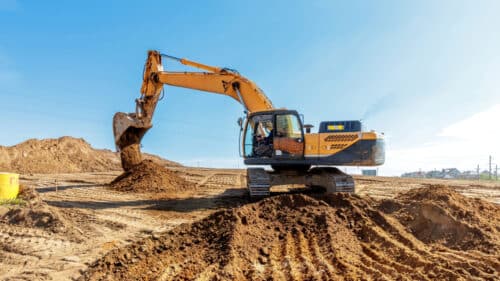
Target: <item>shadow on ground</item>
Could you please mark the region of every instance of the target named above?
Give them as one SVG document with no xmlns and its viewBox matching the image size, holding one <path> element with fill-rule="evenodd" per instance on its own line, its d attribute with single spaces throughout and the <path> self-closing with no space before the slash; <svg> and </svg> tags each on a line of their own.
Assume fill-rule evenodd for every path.
<svg viewBox="0 0 500 281">
<path fill-rule="evenodd" d="M 82 184 L 78 185 L 63 185 L 59 186 L 41 187 L 37 187 L 36 190 L 39 193 L 43 193 L 61 191 L 71 189 L 76 189 L 89 188 L 102 186 L 102 184 Z"/>
<path fill-rule="evenodd" d="M 138 209 L 151 210 L 158 210 L 182 212 L 190 212 L 200 210 L 237 207 L 250 202 L 251 201 L 244 189 L 238 188 L 240 189 L 227 189 L 222 193 L 215 196 L 207 197 L 198 197 L 162 199 L 149 199 L 118 201 L 71 201 L 49 200 L 44 201 L 49 205 L 61 208 L 73 208 L 90 209 L 95 210 L 128 207 L 137 207 Z"/>
</svg>

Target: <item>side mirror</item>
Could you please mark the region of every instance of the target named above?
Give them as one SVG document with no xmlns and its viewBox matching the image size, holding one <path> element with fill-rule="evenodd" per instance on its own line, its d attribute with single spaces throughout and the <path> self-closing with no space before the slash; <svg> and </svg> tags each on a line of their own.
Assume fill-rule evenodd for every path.
<svg viewBox="0 0 500 281">
<path fill-rule="evenodd" d="M 241 118 L 238 118 L 237 123 L 239 126 L 241 130 L 242 128 L 243 122 L 243 118 L 239 117 Z"/>
</svg>

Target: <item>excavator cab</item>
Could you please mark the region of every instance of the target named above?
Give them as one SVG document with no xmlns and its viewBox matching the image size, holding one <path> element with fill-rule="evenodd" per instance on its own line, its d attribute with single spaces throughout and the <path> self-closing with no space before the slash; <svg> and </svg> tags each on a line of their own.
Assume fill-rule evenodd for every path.
<svg viewBox="0 0 500 281">
<path fill-rule="evenodd" d="M 300 160 L 304 159 L 304 135 L 303 126 L 299 114 L 293 110 L 272 110 L 268 111 L 256 112 L 249 115 L 246 120 L 243 139 L 243 154 L 246 162 L 252 162 L 252 164 L 271 164 L 275 161 L 290 160 Z"/>
</svg>

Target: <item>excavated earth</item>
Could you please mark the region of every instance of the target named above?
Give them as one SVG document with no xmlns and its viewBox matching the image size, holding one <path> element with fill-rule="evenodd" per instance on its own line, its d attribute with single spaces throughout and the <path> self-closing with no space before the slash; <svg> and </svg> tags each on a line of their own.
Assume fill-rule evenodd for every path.
<svg viewBox="0 0 500 281">
<path fill-rule="evenodd" d="M 167 192 L 191 189 L 193 188 L 193 184 L 180 177 L 173 171 L 150 160 L 144 160 L 132 168 L 128 171 L 123 173 L 117 177 L 109 184 L 110 188 L 120 191 L 133 192 Z"/>
<path fill-rule="evenodd" d="M 498 280 L 500 268 L 499 251 L 500 223 L 500 206 L 480 200 L 468 198 L 447 187 L 431 185 L 404 193 L 393 199 L 378 200 L 346 194 L 324 195 L 279 195 L 246 205 L 216 212 L 199 221 L 182 225 L 172 230 L 149 237 L 127 246 L 115 249 L 92 264 L 79 280 L 329 280 Z"/>
<path fill-rule="evenodd" d="M 477 250 L 485 253 L 500 254 L 500 206 L 477 198 L 473 199 L 465 197 L 447 186 L 439 185 L 431 185 L 427 188 L 412 190 L 399 195 L 393 200 L 383 200 L 379 206 L 384 212 L 393 216 L 406 227 L 407 231 L 411 233 L 417 238 L 425 243 L 439 244 L 452 249 L 462 251 Z"/>
<path fill-rule="evenodd" d="M 48 205 L 47 203 L 42 200 L 38 192 L 32 187 L 21 186 L 18 197 L 21 201 L 21 203 L 11 208 L 0 217 L 0 223 L 28 228 L 35 228 L 42 229 L 50 233 L 61 234 L 76 241 L 80 240 L 81 232 L 78 232 L 76 228 L 74 228 L 69 218 L 60 213 L 58 209 Z"/>
<path fill-rule="evenodd" d="M 118 153 L 109 150 L 92 148 L 90 144 L 83 139 L 74 138 L 66 136 L 55 139 L 31 139 L 10 147 L 6 146 L 0 146 L 0 171 L 4 171 L 15 172 L 24 174 L 35 173 L 66 173 L 89 172 L 97 172 L 118 171 L 122 170 Z M 145 159 L 150 159 L 164 166 L 181 166 L 177 163 L 166 160 L 154 155 L 147 154 L 143 154 Z"/>
</svg>

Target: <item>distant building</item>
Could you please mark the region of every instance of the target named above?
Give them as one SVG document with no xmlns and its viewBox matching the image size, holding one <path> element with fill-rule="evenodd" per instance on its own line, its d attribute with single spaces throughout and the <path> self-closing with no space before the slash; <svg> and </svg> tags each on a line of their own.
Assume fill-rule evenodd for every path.
<svg viewBox="0 0 500 281">
<path fill-rule="evenodd" d="M 426 177 L 426 173 L 424 172 L 418 171 L 420 172 L 411 172 L 402 174 L 401 177 L 410 178 L 424 178 Z"/>
<path fill-rule="evenodd" d="M 445 168 L 447 169 L 429 171 L 425 172 L 420 171 L 418 172 L 411 172 L 402 174 L 401 177 L 412 178 L 427 178 L 450 179 L 474 179 L 478 177 L 477 173 L 470 171 L 461 172 L 456 168 Z"/>
<path fill-rule="evenodd" d="M 435 170 L 431 171 L 430 171 L 426 173 L 426 178 L 443 178 L 444 176 L 444 175 L 441 171 Z"/>
<path fill-rule="evenodd" d="M 362 171 L 362 175 L 367 176 L 377 176 L 377 170 L 375 169 L 363 169 Z"/>
<path fill-rule="evenodd" d="M 466 179 L 478 179 L 478 176 L 477 172 L 473 171 L 465 171 L 461 173 L 461 178 Z"/>
<path fill-rule="evenodd" d="M 458 169 L 454 168 L 450 168 L 448 169 L 444 169 L 442 170 L 442 174 L 443 178 L 450 179 L 460 178 L 461 177 L 461 173 Z"/>
</svg>

